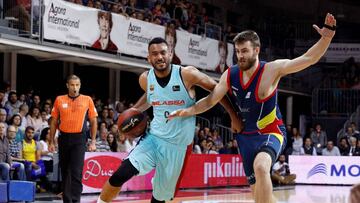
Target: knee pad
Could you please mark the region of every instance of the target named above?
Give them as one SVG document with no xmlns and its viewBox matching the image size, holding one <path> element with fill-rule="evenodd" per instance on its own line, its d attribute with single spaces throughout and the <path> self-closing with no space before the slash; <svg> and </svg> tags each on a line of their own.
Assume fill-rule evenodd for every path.
<svg viewBox="0 0 360 203">
<path fill-rule="evenodd" d="M 152 196 L 151 203 L 165 203 L 164 199 L 163 201 L 156 200 L 154 197 L 155 196 Z"/>
<path fill-rule="evenodd" d="M 121 187 L 121 186 L 135 175 L 137 175 L 139 172 L 131 163 L 128 158 L 122 162 L 122 163 L 115 173 L 110 177 L 109 182 L 111 186 L 117 187 Z"/>
</svg>

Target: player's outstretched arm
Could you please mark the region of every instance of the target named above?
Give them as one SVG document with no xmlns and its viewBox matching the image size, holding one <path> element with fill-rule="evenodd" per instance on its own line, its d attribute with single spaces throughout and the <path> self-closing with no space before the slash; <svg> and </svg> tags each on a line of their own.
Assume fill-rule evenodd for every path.
<svg viewBox="0 0 360 203">
<path fill-rule="evenodd" d="M 197 76 L 194 81 L 193 84 L 200 86 L 205 89 L 209 90 L 213 89 L 211 93 L 207 96 L 198 101 L 196 104 L 188 108 L 175 111 L 170 115 L 171 117 L 184 116 L 190 116 L 202 113 L 206 111 L 211 108 L 221 100 L 222 100 L 227 92 L 228 88 L 226 82 L 227 75 L 227 71 L 224 72 L 220 79 L 219 83 L 215 86 L 216 82 L 214 81 L 208 76 L 198 71 Z M 226 108 L 228 107 L 223 106 Z"/>
<path fill-rule="evenodd" d="M 312 25 L 321 36 L 320 40 L 314 45 L 304 54 L 301 56 L 291 60 L 285 59 L 277 60 L 269 63 L 276 71 L 280 77 L 289 74 L 293 73 L 298 72 L 314 64 L 319 61 L 324 54 L 328 48 L 335 33 L 336 24 L 336 20 L 333 15 L 328 13 L 325 18 L 324 27 L 320 29 L 317 25 Z"/>
</svg>

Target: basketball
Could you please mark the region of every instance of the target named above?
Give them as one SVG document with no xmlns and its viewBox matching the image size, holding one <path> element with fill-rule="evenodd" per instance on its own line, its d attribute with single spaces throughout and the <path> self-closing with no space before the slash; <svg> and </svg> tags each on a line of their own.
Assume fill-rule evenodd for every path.
<svg viewBox="0 0 360 203">
<path fill-rule="evenodd" d="M 130 108 L 119 115 L 118 122 L 117 122 L 120 132 L 126 135 L 127 136 L 133 137 L 137 137 L 143 134 L 147 126 L 147 116 L 143 113 L 137 109 L 133 108 Z"/>
</svg>

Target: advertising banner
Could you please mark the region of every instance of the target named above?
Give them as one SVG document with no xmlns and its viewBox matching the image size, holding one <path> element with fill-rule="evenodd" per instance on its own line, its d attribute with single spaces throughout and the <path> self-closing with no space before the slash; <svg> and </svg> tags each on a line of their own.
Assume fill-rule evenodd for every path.
<svg viewBox="0 0 360 203">
<path fill-rule="evenodd" d="M 315 184 L 346 184 L 351 185 L 360 182 L 360 162 L 359 157 L 347 156 L 289 156 L 289 164 L 291 173 L 297 174 L 296 183 Z"/>
<path fill-rule="evenodd" d="M 355 58 L 355 62 L 360 62 L 360 44 L 358 43 L 331 43 L 328 49 L 325 53 L 326 62 L 333 63 L 343 63 L 343 62 L 351 57 Z"/>
<path fill-rule="evenodd" d="M 172 63 L 184 65 L 191 65 L 202 69 L 211 70 L 222 74 L 229 66 L 233 65 L 232 61 L 234 49 L 232 44 L 226 43 L 209 38 L 205 38 L 199 35 L 192 34 L 185 31 L 175 30 L 174 26 L 169 25 L 166 27 L 128 17 L 121 15 L 95 9 L 60 0 L 44 0 L 45 11 L 43 17 L 43 22 L 44 38 L 48 40 L 52 40 L 90 47 L 114 53 L 118 52 L 144 58 L 148 57 L 148 44 L 153 38 L 158 37 L 165 38 L 169 46 L 170 55 L 172 59 Z"/>
<path fill-rule="evenodd" d="M 230 186 L 246 185 L 247 183 L 242 161 L 240 155 L 205 155 L 191 154 L 182 175 L 180 184 L 180 188 L 196 188 L 203 187 Z M 85 155 L 83 174 L 83 193 L 96 193 L 101 191 L 103 185 L 118 168 L 123 160 L 128 155 L 125 153 L 103 152 L 87 152 Z M 122 186 L 122 191 L 127 191 L 152 190 L 152 179 L 154 176 L 155 172 L 154 170 L 143 176 L 135 176 Z"/>
</svg>

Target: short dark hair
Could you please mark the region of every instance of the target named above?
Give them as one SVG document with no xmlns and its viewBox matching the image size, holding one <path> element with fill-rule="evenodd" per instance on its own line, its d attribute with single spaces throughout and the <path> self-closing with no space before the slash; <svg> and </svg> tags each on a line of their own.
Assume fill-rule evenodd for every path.
<svg viewBox="0 0 360 203">
<path fill-rule="evenodd" d="M 100 24 L 99 22 L 100 18 L 104 18 L 108 21 L 109 21 L 110 32 L 111 30 L 113 25 L 112 16 L 111 12 L 103 11 L 98 11 L 98 24 Z"/>
<path fill-rule="evenodd" d="M 34 127 L 30 126 L 27 126 L 25 130 L 25 132 L 28 132 L 30 130 L 35 131 Z"/>
<path fill-rule="evenodd" d="M 81 81 L 79 77 L 75 75 L 69 75 L 67 78 L 67 82 L 68 84 L 70 80 L 80 80 Z"/>
<path fill-rule="evenodd" d="M 255 47 L 260 47 L 260 39 L 256 32 L 251 30 L 247 30 L 237 34 L 233 40 L 234 43 L 236 44 L 243 43 L 249 41 L 250 41 L 254 48 Z"/>
<path fill-rule="evenodd" d="M 168 47 L 168 44 L 164 38 L 158 37 L 153 38 L 149 43 L 148 48 L 149 50 L 149 47 L 153 44 L 159 44 L 163 43 L 167 45 Z"/>
</svg>

